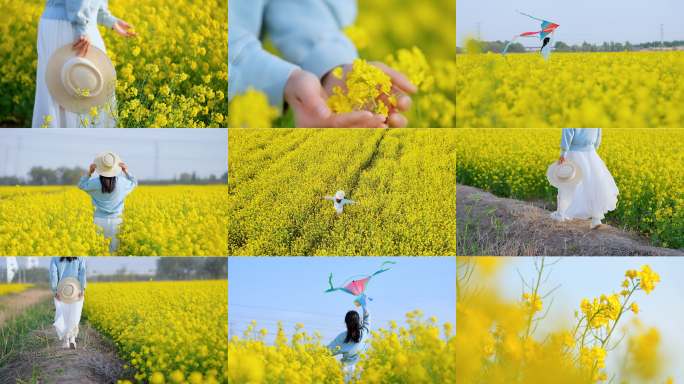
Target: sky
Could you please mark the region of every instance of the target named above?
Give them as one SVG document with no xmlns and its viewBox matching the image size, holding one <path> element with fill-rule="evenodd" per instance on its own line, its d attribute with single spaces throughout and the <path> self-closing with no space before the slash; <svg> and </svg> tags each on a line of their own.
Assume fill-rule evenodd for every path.
<svg viewBox="0 0 684 384">
<path fill-rule="evenodd" d="M 527 0 L 518 0 L 514 2 L 507 0 L 457 0 L 456 5 L 456 45 L 463 48 L 466 35 L 477 37 L 477 23 L 480 23 L 481 39 L 485 41 L 510 40 L 516 35 L 526 32 L 533 32 L 541 30 L 541 22 L 519 14 L 516 10 L 534 17 L 552 22 L 560 25 L 555 32 L 556 41 L 562 41 L 569 45 L 575 44 L 580 45 L 585 41 L 599 45 L 606 41 L 640 43 L 660 40 L 660 24 L 664 24 L 664 41 L 684 40 L 684 23 L 681 18 L 684 13 L 684 0 L 622 0 L 592 1 L 587 0 L 567 1 L 556 0 L 543 2 Z M 538 45 L 540 39 L 522 37 L 516 41 L 530 47 Z"/>
<path fill-rule="evenodd" d="M 234 335 L 240 338 L 251 320 L 257 321 L 257 331 L 264 327 L 267 331 L 266 343 L 271 345 L 277 336 L 277 322 L 282 321 L 286 337 L 290 338 L 296 323 L 302 322 L 308 334 L 317 331 L 323 335 L 322 343 L 328 344 L 341 333 L 346 331 L 344 316 L 348 310 L 357 310 L 362 317 L 362 309 L 354 304 L 354 296 L 340 291 L 322 293 L 330 288 L 329 277 L 333 273 L 332 284 L 337 288 L 354 275 L 371 275 L 381 269 L 382 262 L 393 261 L 397 265 L 385 264 L 392 268 L 375 276 L 369 281 L 365 294 L 374 301 L 367 301 L 371 317 L 371 329 L 376 331 L 381 327 L 387 329 L 389 320 L 395 320 L 399 326 L 407 328 L 405 313 L 418 309 L 424 312 L 424 320 L 430 316 L 435 316 L 440 327 L 447 322 L 455 326 L 455 257 L 268 257 L 263 258 L 245 257 L 230 257 L 228 261 L 228 307 L 229 339 Z"/>
<path fill-rule="evenodd" d="M 158 145 L 158 178 L 163 179 L 172 179 L 184 172 L 189 173 L 196 172 L 197 176 L 203 178 L 208 177 L 212 174 L 219 178 L 227 171 L 227 129 L 113 129 L 109 130 L 97 129 L 1 129 L 0 134 L 0 176 L 26 175 L 33 166 L 55 169 L 63 166 L 70 167 L 79 166 L 86 170 L 100 151 L 114 151 L 139 180 L 154 180 L 156 168 L 156 149 Z"/>
<path fill-rule="evenodd" d="M 112 274 L 125 265 L 128 272 L 143 273 L 152 272 L 156 271 L 156 265 L 157 261 L 161 257 L 85 257 L 87 275 L 91 273 L 97 273 Z M 39 267 L 44 268 L 49 268 L 51 259 L 50 257 L 38 257 Z M 20 268 L 25 267 L 28 257 L 17 257 L 17 262 Z M 6 269 L 7 257 L 0 257 L 0 266 Z"/>
<path fill-rule="evenodd" d="M 632 269 L 641 270 L 641 265 L 649 265 L 660 277 L 660 281 L 648 295 L 642 291 L 638 291 L 631 297 L 638 303 L 639 311 L 636 316 L 630 311 L 623 325 L 630 324 L 633 317 L 638 318 L 647 329 L 654 326 L 659 330 L 662 344 L 662 352 L 669 356 L 668 364 L 661 371 L 663 376 L 651 382 L 658 383 L 665 382 L 668 375 L 674 378 L 675 383 L 684 381 L 684 357 L 681 353 L 681 345 L 684 345 L 684 330 L 680 324 L 684 315 L 684 279 L 680 278 L 684 270 L 684 258 L 672 257 L 563 257 L 553 268 L 547 283 L 540 288 L 541 296 L 560 284 L 562 285 L 543 301 L 542 315 L 553 298 L 553 303 L 547 317 L 539 322 L 539 327 L 535 335 L 544 337 L 550 333 L 559 332 L 558 328 L 549 327 L 549 324 L 567 324 L 563 329 L 570 330 L 571 324 L 575 324 L 574 311 L 579 310 L 582 298 L 592 300 L 602 294 L 610 295 L 621 291 L 621 282 L 625 280 L 625 272 Z M 530 282 L 537 274 L 532 258 L 508 258 L 502 269 L 492 280 L 496 280 L 503 299 L 515 302 L 522 294 L 521 280 L 516 269 Z M 619 366 L 618 357 L 622 356 L 627 343 L 622 342 L 615 351 L 609 353 L 606 362 L 607 371 L 612 373 L 611 367 Z M 558 258 L 546 258 L 550 263 Z M 618 324 L 618 331 L 623 327 Z M 613 342 L 620 339 L 613 337 Z M 618 383 L 623 380 L 616 378 Z M 488 285 L 492 290 L 494 285 Z"/>
</svg>

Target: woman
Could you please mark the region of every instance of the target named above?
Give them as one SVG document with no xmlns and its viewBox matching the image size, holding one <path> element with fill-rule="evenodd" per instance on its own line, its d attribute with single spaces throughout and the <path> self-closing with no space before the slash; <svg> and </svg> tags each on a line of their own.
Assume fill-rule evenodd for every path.
<svg viewBox="0 0 684 384">
<path fill-rule="evenodd" d="M 84 294 L 86 287 L 86 271 L 83 257 L 52 257 L 50 267 L 50 285 L 53 292 L 54 300 L 56 309 L 54 326 L 60 340 L 64 340 L 63 348 L 76 348 L 76 338 L 79 330 L 78 323 L 79 325 L 84 301 Z M 68 304 L 62 301 L 58 292 L 59 283 L 67 278 L 75 278 L 80 284 L 80 291 L 78 294 L 78 300 L 72 303 Z"/>
<path fill-rule="evenodd" d="M 558 210 L 551 215 L 552 219 L 559 222 L 572 219 L 591 219 L 590 230 L 600 227 L 604 214 L 615 209 L 618 201 L 617 196 L 619 191 L 612 176 L 602 160 L 598 155 L 596 151 L 599 147 L 602 132 L 600 128 L 594 128 L 574 129 L 568 128 L 562 130 L 561 154 L 557 163 L 562 164 L 568 158 L 578 163 L 582 170 L 582 179 L 574 188 L 558 188 Z"/>
<path fill-rule="evenodd" d="M 360 324 L 359 315 L 356 311 L 348 311 L 345 317 L 345 322 L 347 331 L 340 334 L 326 347 L 332 351 L 333 356 L 339 354 L 343 355 L 340 361 L 342 364 L 342 370 L 345 377 L 345 383 L 350 379 L 354 372 L 355 366 L 360 359 L 360 355 L 366 352 L 371 343 L 365 341 L 370 339 L 370 317 L 369 312 L 365 306 L 363 306 L 363 325 Z M 357 371 L 357 378 L 360 378 L 360 373 Z"/>
<path fill-rule="evenodd" d="M 552 48 L 555 37 L 555 30 L 551 31 L 552 36 L 551 38 L 547 37 L 545 37 L 543 41 L 543 45 L 541 51 L 541 57 L 543 57 L 547 63 L 550 56 L 551 47 Z"/>
<path fill-rule="evenodd" d="M 137 179 L 128 171 L 126 166 L 117 155 L 111 152 L 102 152 L 95 157 L 95 163 L 90 165 L 88 173 L 82 177 L 78 184 L 78 188 L 89 194 L 92 199 L 92 205 L 97 208 L 94 213 L 94 223 L 103 229 L 105 235 L 110 234 L 109 250 L 112 254 L 116 252 L 120 240 L 115 236 L 118 232 L 118 225 L 123 221 L 119 216 L 123 214 L 125 198 L 138 184 Z M 95 170 L 99 174 L 99 178 L 89 179 Z M 122 170 L 126 174 L 126 178 L 116 178 Z"/>
<path fill-rule="evenodd" d="M 350 200 L 344 199 L 345 195 L 344 191 L 340 190 L 336 192 L 336 196 L 334 197 L 326 196 L 322 196 L 323 198 L 331 200 L 334 200 L 334 208 L 338 216 L 342 214 L 343 212 L 343 208 L 344 204 L 352 203 L 355 204 L 360 204 L 359 202 L 355 202 Z"/>
<path fill-rule="evenodd" d="M 37 65 L 37 78 L 32 127 L 40 127 L 44 125 L 44 117 L 50 117 L 49 127 L 76 128 L 81 124 L 78 114 L 64 109 L 52 98 L 46 84 L 45 77 L 47 65 L 51 56 L 63 45 L 73 43 L 72 50 L 77 50 L 77 56 L 83 54 L 83 58 L 87 58 L 91 44 L 106 52 L 106 47 L 96 25 L 105 25 L 124 37 L 132 37 L 138 35 L 127 31 L 134 28 L 124 21 L 112 16 L 108 8 L 108 0 L 47 0 L 45 9 L 39 21 L 37 43 L 38 58 Z M 101 128 L 110 120 L 108 111 L 101 110 L 96 127 Z"/>
</svg>

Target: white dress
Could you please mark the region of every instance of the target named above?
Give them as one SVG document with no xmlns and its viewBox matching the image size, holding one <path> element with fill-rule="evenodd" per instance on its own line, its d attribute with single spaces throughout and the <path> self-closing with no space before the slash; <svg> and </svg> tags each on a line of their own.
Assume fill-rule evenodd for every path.
<svg viewBox="0 0 684 384">
<path fill-rule="evenodd" d="M 124 221 L 120 218 L 110 218 L 94 217 L 94 224 L 99 226 L 104 230 L 103 234 L 105 238 L 110 238 L 109 250 L 110 254 L 116 254 L 119 243 L 119 239 L 115 236 L 118 232 L 118 225 Z"/>
<path fill-rule="evenodd" d="M 48 19 L 40 18 L 38 29 L 37 49 L 38 55 L 35 101 L 33 113 L 32 128 L 38 128 L 44 125 L 44 117 L 50 116 L 51 122 L 47 124 L 51 128 L 74 128 L 83 127 L 77 113 L 67 111 L 52 99 L 45 81 L 45 75 L 48 62 L 53 53 L 66 44 L 72 44 L 76 41 L 77 35 L 76 28 L 67 20 Z M 95 46 L 101 49 L 106 53 L 106 48 L 101 35 L 96 25 L 90 24 L 90 34 L 91 46 Z M 97 128 L 105 128 L 112 127 L 116 124 L 109 117 L 109 112 L 100 109 L 96 125 Z M 89 119 L 88 128 L 92 125 L 93 119 L 87 112 L 80 117 Z M 116 106 L 115 101 L 112 109 Z"/>
<path fill-rule="evenodd" d="M 56 310 L 55 317 L 55 321 L 53 325 L 56 330 L 60 340 L 76 338 L 79 329 L 78 326 L 81 317 L 84 301 L 84 297 L 75 302 L 70 304 L 66 304 L 61 301 L 54 298 Z"/>
<path fill-rule="evenodd" d="M 578 151 L 568 150 L 565 157 L 576 161 L 582 169 L 582 179 L 574 188 L 560 188 L 558 195 L 558 213 L 565 219 L 587 219 L 595 217 L 601 220 L 604 219 L 604 214 L 615 209 L 618 201 L 617 197 L 619 190 L 611 174 L 595 150 L 587 151 Z"/>
</svg>

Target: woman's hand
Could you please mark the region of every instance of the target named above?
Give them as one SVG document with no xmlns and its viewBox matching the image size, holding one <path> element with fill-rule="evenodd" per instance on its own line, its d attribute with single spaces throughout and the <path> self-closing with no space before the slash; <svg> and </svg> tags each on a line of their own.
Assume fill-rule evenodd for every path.
<svg viewBox="0 0 684 384">
<path fill-rule="evenodd" d="M 55 294 L 54 297 L 55 298 L 59 301 L 61 301 L 58 294 Z"/>
<path fill-rule="evenodd" d="M 133 30 L 134 28 L 126 22 L 122 20 L 118 20 L 114 25 L 112 28 L 115 31 L 120 35 L 128 38 L 133 37 L 138 35 L 138 33 L 131 33 L 127 31 L 130 30 L 128 29 Z"/>
<path fill-rule="evenodd" d="M 360 202 L 356 202 L 355 204 L 360 204 Z"/>
<path fill-rule="evenodd" d="M 83 298 L 84 297 L 84 293 L 79 293 L 78 298 L 79 300 Z"/>
<path fill-rule="evenodd" d="M 96 170 L 97 166 L 96 164 L 91 164 L 89 168 L 88 175 L 91 176 L 95 170 Z"/>
<path fill-rule="evenodd" d="M 127 167 L 123 162 L 118 164 L 122 169 L 124 173 L 128 175 Z"/>
<path fill-rule="evenodd" d="M 75 56 L 79 56 L 82 52 L 83 54 L 84 59 L 89 51 L 89 48 L 91 43 L 90 36 L 88 35 L 79 35 L 76 40 L 72 47 L 72 51 L 77 49 L 79 50 Z"/>
<path fill-rule="evenodd" d="M 408 120 L 398 111 L 408 111 L 412 105 L 412 101 L 410 97 L 404 93 L 415 93 L 418 91 L 417 87 L 410 82 L 404 73 L 393 69 L 381 62 L 368 62 L 372 65 L 381 70 L 389 76 L 393 85 L 389 93 L 395 97 L 397 106 L 395 107 L 388 102 L 388 96 L 384 94 L 380 94 L 379 98 L 384 104 L 388 106 L 388 116 L 386 121 L 393 127 L 398 128 L 405 128 L 408 124 Z M 342 90 L 346 92 L 346 73 L 353 71 L 353 64 L 342 65 L 343 72 L 342 79 L 336 78 L 331 71 L 324 75 L 321 81 L 323 88 L 329 96 L 333 96 L 333 87 L 340 86 Z"/>
<path fill-rule="evenodd" d="M 563 161 L 564 163 L 566 159 L 565 156 L 560 156 L 559 159 L 558 163 L 559 165 L 563 163 Z"/>
</svg>

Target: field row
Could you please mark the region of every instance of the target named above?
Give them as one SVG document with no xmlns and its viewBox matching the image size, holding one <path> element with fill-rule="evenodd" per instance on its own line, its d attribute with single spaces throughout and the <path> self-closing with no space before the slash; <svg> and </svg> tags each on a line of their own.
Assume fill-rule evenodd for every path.
<svg viewBox="0 0 684 384">
<path fill-rule="evenodd" d="M 275 138 L 264 138 L 250 131 L 230 131 L 229 136 L 229 184 L 236 186 L 229 190 L 229 206 L 232 213 L 228 230 L 229 253 L 235 255 L 447 255 L 455 253 L 455 183 L 455 133 L 450 130 L 306 130 L 311 132 Z M 274 158 L 264 156 L 261 161 L 240 162 L 241 148 L 260 146 L 266 153 L 271 148 L 291 148 L 288 152 Z M 341 216 L 337 218 L 331 201 L 323 199 L 322 195 L 333 196 L 338 189 L 346 192 L 346 198 L 362 204 L 346 205 Z M 285 145 L 286 140 L 294 141 L 297 145 Z"/>
</svg>

